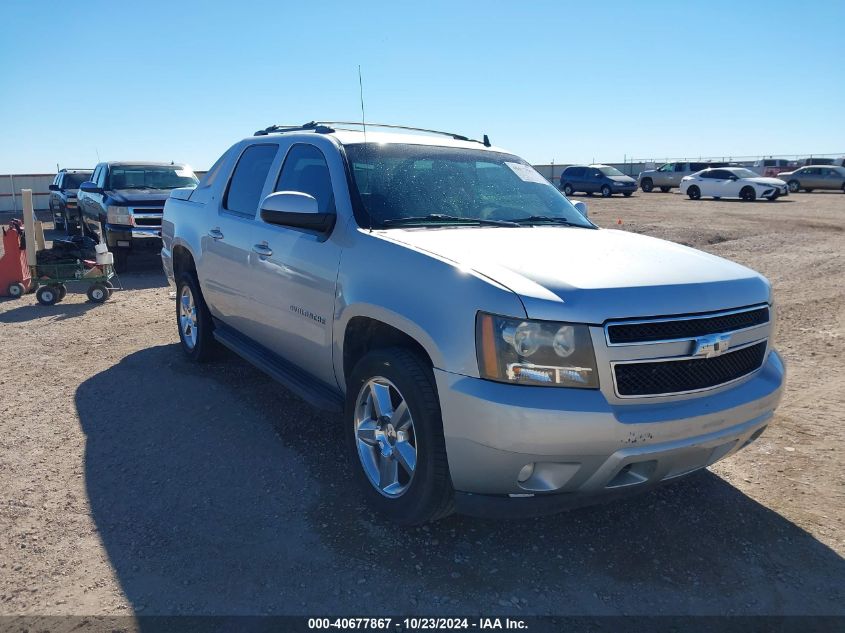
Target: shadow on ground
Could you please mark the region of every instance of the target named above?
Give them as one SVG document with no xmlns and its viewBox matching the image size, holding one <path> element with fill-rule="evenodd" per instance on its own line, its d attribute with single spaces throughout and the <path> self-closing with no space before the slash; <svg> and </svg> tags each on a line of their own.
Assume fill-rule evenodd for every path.
<svg viewBox="0 0 845 633">
<path fill-rule="evenodd" d="M 80 385 L 75 402 L 86 438 L 85 477 L 94 520 L 117 578 L 134 610 L 144 614 L 314 614 L 449 613 L 516 614 L 757 613 L 842 614 L 845 610 L 845 560 L 798 527 L 709 472 L 623 502 L 540 519 L 505 522 L 453 517 L 423 528 L 401 528 L 385 523 L 363 506 L 342 453 L 338 418 L 319 414 L 254 369 L 230 355 L 205 366 L 188 364 L 175 344 L 141 350 Z"/>
</svg>

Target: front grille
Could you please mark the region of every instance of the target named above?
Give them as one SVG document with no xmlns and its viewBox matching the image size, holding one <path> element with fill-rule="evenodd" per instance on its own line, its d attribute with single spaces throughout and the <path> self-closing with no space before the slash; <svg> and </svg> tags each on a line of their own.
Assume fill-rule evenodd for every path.
<svg viewBox="0 0 845 633">
<path fill-rule="evenodd" d="M 615 323 L 607 326 L 608 342 L 612 344 L 644 343 L 667 340 L 693 338 L 710 334 L 729 332 L 765 324 L 769 321 L 769 307 L 755 309 L 737 312 L 719 314 L 711 316 L 692 317 L 674 320 L 664 320 L 643 322 Z"/>
<path fill-rule="evenodd" d="M 663 395 L 701 390 L 717 386 L 737 379 L 758 369 L 763 363 L 767 343 L 765 341 L 712 358 L 695 358 L 691 359 L 617 364 L 614 369 L 617 392 L 620 396 L 636 396 Z"/>
<path fill-rule="evenodd" d="M 138 207 L 132 209 L 135 226 L 144 227 L 160 227 L 162 223 L 163 209 L 159 208 L 148 208 Z"/>
</svg>

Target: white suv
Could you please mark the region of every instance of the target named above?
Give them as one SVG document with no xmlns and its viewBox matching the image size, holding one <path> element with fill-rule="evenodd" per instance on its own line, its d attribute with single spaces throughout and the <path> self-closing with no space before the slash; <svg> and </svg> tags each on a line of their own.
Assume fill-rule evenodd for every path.
<svg viewBox="0 0 845 633">
<path fill-rule="evenodd" d="M 650 486 L 698 470 L 747 446 L 765 430 L 780 399 L 785 368 L 771 341 L 774 312 L 769 282 L 748 268 L 683 246 L 628 232 L 599 229 L 525 161 L 509 152 L 457 135 L 362 131 L 345 124 L 313 123 L 293 128 L 272 127 L 232 145 L 195 188 L 176 189 L 166 203 L 162 228 L 164 267 L 177 289 L 176 320 L 183 351 L 198 362 L 208 357 L 217 341 L 226 345 L 311 402 L 337 412 L 346 437 L 346 451 L 369 500 L 395 521 L 408 524 L 432 520 L 452 512 L 535 514 Z"/>
</svg>

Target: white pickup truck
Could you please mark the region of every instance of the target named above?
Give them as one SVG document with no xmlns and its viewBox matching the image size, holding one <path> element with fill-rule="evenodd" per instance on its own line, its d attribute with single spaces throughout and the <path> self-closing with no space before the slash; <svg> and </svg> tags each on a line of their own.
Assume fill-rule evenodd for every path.
<svg viewBox="0 0 845 633">
<path fill-rule="evenodd" d="M 314 123 L 301 126 L 268 128 L 231 146 L 195 188 L 175 189 L 165 204 L 162 228 L 164 268 L 177 289 L 176 320 L 183 351 L 197 362 L 208 358 L 217 342 L 229 347 L 313 404 L 338 412 L 349 456 L 368 500 L 395 521 L 408 525 L 433 520 L 455 511 L 477 514 L 535 514 L 640 490 L 705 467 L 745 447 L 765 430 L 779 401 L 786 370 L 772 343 L 775 310 L 768 281 L 748 268 L 684 246 L 626 232 L 601 229 L 521 158 L 501 149 L 457 135 L 386 126 Z"/>
</svg>

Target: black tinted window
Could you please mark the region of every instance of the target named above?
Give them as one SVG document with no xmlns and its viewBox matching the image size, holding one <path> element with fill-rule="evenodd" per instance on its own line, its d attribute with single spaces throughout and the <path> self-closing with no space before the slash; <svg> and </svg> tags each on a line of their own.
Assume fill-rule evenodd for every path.
<svg viewBox="0 0 845 633">
<path fill-rule="evenodd" d="M 718 179 L 727 179 L 734 175 L 730 172 L 726 170 L 720 169 L 716 169 L 711 172 L 711 178 Z"/>
<path fill-rule="evenodd" d="M 241 155 L 233 173 L 226 196 L 224 207 L 231 211 L 252 215 L 256 213 L 260 197 L 272 163 L 278 148 L 276 144 L 261 144 L 248 147 Z"/>
<path fill-rule="evenodd" d="M 74 173 L 65 173 L 61 184 L 62 188 L 69 189 L 78 189 L 80 184 L 90 179 L 92 175 L 91 172 L 78 172 Z"/>
<path fill-rule="evenodd" d="M 306 193 L 312 196 L 317 200 L 319 213 L 335 213 L 335 207 L 334 198 L 329 170 L 324 156 L 320 150 L 312 145 L 299 144 L 292 147 L 286 156 L 283 168 L 276 184 L 275 191 L 293 191 Z"/>
</svg>

